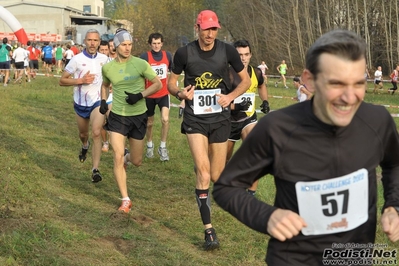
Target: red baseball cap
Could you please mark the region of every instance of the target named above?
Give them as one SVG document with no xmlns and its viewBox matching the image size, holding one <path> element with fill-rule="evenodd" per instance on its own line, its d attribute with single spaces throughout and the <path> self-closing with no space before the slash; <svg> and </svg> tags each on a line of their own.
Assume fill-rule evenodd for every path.
<svg viewBox="0 0 399 266">
<path fill-rule="evenodd" d="M 221 28 L 218 21 L 218 17 L 217 17 L 216 13 L 210 10 L 202 10 L 198 15 L 196 24 L 198 24 L 199 25 L 201 29 L 207 29 L 216 27 L 217 28 Z"/>
</svg>

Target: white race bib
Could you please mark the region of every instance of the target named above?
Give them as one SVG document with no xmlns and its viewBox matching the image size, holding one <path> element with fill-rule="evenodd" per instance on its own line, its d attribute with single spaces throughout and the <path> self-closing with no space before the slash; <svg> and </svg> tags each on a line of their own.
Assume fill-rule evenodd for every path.
<svg viewBox="0 0 399 266">
<path fill-rule="evenodd" d="M 165 79 L 167 76 L 167 66 L 164 64 L 160 64 L 162 65 L 157 65 L 151 66 L 152 68 L 160 79 Z"/>
<path fill-rule="evenodd" d="M 199 115 L 205 114 L 218 113 L 222 112 L 222 108 L 218 103 L 218 97 L 214 94 L 218 94 L 221 93 L 221 89 L 211 89 L 207 90 L 194 90 L 193 104 L 194 110 L 194 114 Z"/>
<path fill-rule="evenodd" d="M 234 99 L 234 103 L 237 104 L 241 103 L 244 100 L 251 101 L 252 104 L 249 107 L 247 111 L 241 111 L 244 112 L 253 112 L 254 108 L 255 100 L 255 93 L 245 93 L 241 95 Z"/>
<path fill-rule="evenodd" d="M 306 182 L 297 182 L 295 186 L 299 210 L 299 215 L 304 219 L 308 226 L 302 229 L 303 235 L 312 235 L 329 234 L 343 232 L 351 230 L 359 226 L 368 220 L 368 193 L 368 174 L 367 170 L 363 168 L 355 172 L 341 177 L 333 178 L 327 180 Z"/>
</svg>

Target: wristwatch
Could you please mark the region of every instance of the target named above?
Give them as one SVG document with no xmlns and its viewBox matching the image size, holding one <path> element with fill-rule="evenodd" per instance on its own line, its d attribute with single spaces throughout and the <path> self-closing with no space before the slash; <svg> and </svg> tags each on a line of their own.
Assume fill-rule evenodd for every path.
<svg viewBox="0 0 399 266">
<path fill-rule="evenodd" d="M 183 100 L 179 97 L 179 93 L 181 93 L 180 89 L 176 94 L 175 96 L 177 100 L 178 99 L 179 101 Z"/>
</svg>

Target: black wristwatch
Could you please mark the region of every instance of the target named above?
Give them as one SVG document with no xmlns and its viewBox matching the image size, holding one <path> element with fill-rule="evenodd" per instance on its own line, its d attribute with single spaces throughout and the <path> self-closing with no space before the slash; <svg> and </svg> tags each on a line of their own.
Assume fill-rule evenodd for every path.
<svg viewBox="0 0 399 266">
<path fill-rule="evenodd" d="M 179 97 L 179 93 L 181 93 L 180 89 L 176 94 L 175 96 L 177 100 L 178 99 L 179 101 L 183 100 Z"/>
</svg>

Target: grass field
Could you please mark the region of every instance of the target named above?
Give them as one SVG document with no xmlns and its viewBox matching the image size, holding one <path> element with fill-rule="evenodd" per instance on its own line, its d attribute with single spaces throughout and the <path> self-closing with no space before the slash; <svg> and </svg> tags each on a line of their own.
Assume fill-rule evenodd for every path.
<svg viewBox="0 0 399 266">
<path fill-rule="evenodd" d="M 212 222 L 217 231 L 222 247 L 218 250 L 209 253 L 202 250 L 203 230 L 194 193 L 195 181 L 192 162 L 185 137 L 181 134 L 177 108 L 171 108 L 168 145 L 170 156 L 170 162 L 161 162 L 158 157 L 145 160 L 140 168 L 129 166 L 127 170 L 129 191 L 133 202 L 131 214 L 121 214 L 116 211 L 120 203 L 119 194 L 112 172 L 112 152 L 102 154 L 100 169 L 104 177 L 103 181 L 92 185 L 90 176 L 91 166 L 90 155 L 84 164 L 77 161 L 80 147 L 72 102 L 72 87 L 59 87 L 57 78 L 40 76 L 30 83 L 0 87 L 0 189 L 0 265 L 215 265 L 263 265 L 268 237 L 244 226 L 213 203 L 212 208 Z M 295 91 L 290 81 L 290 89 L 274 88 L 274 79 L 269 79 L 270 106 L 273 111 L 294 103 Z M 399 113 L 399 95 L 372 94 L 370 89 L 364 101 L 393 106 L 387 109 L 394 114 Z M 272 177 L 261 178 L 257 198 L 272 204 L 274 197 L 274 187 Z M 398 244 L 389 243 L 378 226 L 377 243 L 387 243 L 390 248 L 399 248 Z M 155 146 L 159 145 L 160 122 L 156 113 Z M 379 192 L 379 207 L 383 201 Z M 395 119 L 399 128 L 399 119 Z M 178 102 L 172 97 L 173 103 Z"/>
</svg>

